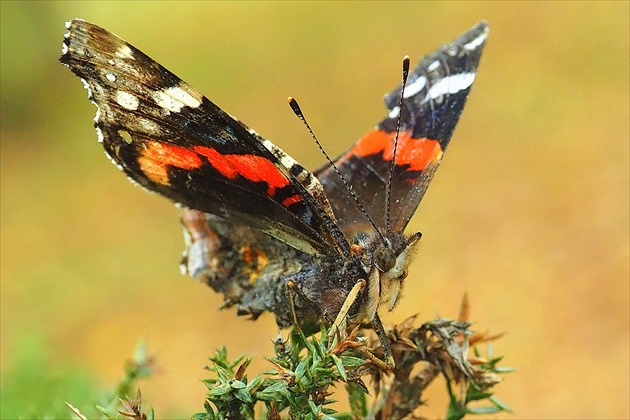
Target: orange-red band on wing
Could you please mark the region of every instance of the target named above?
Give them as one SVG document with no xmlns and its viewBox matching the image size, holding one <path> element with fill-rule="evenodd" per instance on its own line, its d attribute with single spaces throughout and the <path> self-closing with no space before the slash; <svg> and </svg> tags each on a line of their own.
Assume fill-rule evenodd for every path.
<svg viewBox="0 0 630 420">
<path fill-rule="evenodd" d="M 282 203 L 283 206 L 288 207 L 292 204 L 297 203 L 301 200 L 301 197 L 297 194 L 294 195 L 289 197 L 283 200 Z"/>
<path fill-rule="evenodd" d="M 276 188 L 281 188 L 289 184 L 289 181 L 273 163 L 264 157 L 248 154 L 232 154 L 224 155 L 212 148 L 201 146 L 195 146 L 194 151 L 206 157 L 211 165 L 224 176 L 232 179 L 239 175 L 253 182 L 265 182 L 268 186 L 267 195 L 274 196 Z"/>
<path fill-rule="evenodd" d="M 146 143 L 145 147 L 142 151 L 141 155 L 138 159 L 138 164 L 140 168 L 147 177 L 153 181 L 162 185 L 169 185 L 168 172 L 168 167 L 171 166 L 189 170 L 197 168 L 202 165 L 202 160 L 196 153 L 185 148 L 158 142 L 151 141 Z"/>
<path fill-rule="evenodd" d="M 396 156 L 396 165 L 410 165 L 408 171 L 423 171 L 431 161 L 439 161 L 442 154 L 442 150 L 438 141 L 430 139 L 422 139 L 412 138 L 410 131 L 401 131 L 399 135 Z M 387 132 L 380 130 L 373 130 L 360 139 L 348 153 L 348 158 L 352 155 L 356 155 L 361 157 L 376 154 L 382 154 L 384 159 L 391 161 L 393 157 L 393 150 L 394 146 L 395 132 Z"/>
<path fill-rule="evenodd" d="M 158 142 L 148 141 L 138 160 L 138 164 L 145 175 L 153 181 L 162 185 L 170 185 L 168 177 L 168 167 L 175 167 L 188 170 L 193 170 L 202 166 L 203 162 L 201 156 L 205 157 L 210 164 L 223 176 L 230 179 L 240 176 L 253 182 L 265 182 L 268 186 L 267 194 L 273 198 L 277 189 L 287 186 L 290 182 L 284 174 L 267 158 L 249 154 L 222 154 L 212 147 L 196 146 L 191 150 L 182 147 Z M 287 206 L 300 201 L 300 195 L 294 195 L 283 200 L 282 205 Z"/>
</svg>

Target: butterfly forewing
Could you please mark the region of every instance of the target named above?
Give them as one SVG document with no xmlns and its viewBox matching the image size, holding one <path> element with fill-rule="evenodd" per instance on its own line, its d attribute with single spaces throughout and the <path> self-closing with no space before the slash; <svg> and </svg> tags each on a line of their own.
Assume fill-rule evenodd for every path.
<svg viewBox="0 0 630 420">
<path fill-rule="evenodd" d="M 270 142 L 263 140 L 176 76 L 136 48 L 102 28 L 81 20 L 74 20 L 69 23 L 60 60 L 82 79 L 91 99 L 98 108 L 95 123 L 99 138 L 111 159 L 132 179 L 147 189 L 157 192 L 184 206 L 225 217 L 237 217 L 250 226 L 257 228 L 306 252 L 329 252 L 343 249 L 346 245 L 341 234 L 334 224 L 329 204 L 317 179 Z"/>
</svg>

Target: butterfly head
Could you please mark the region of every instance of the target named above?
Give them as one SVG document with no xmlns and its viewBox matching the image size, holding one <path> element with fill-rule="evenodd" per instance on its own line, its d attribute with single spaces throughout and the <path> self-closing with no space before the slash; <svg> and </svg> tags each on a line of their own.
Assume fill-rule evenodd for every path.
<svg viewBox="0 0 630 420">
<path fill-rule="evenodd" d="M 373 319 L 378 308 L 383 305 L 391 312 L 401 297 L 405 279 L 408 272 L 408 268 L 414 257 L 422 234 L 418 232 L 409 236 L 400 233 L 388 234 L 383 242 L 379 237 L 372 247 L 372 262 L 369 272 L 365 310 L 366 316 L 369 320 Z"/>
</svg>

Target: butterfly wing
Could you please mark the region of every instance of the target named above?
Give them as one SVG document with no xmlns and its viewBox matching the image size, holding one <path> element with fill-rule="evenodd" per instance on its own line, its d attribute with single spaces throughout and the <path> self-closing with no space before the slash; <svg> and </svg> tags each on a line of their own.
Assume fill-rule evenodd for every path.
<svg viewBox="0 0 630 420">
<path fill-rule="evenodd" d="M 387 218 L 386 197 L 387 183 L 391 181 L 391 231 L 403 231 L 422 198 L 443 156 L 462 111 L 474 80 L 488 31 L 486 23 L 481 22 L 450 44 L 423 58 L 409 76 L 403 99 L 400 107 L 401 85 L 385 96 L 385 103 L 390 112 L 386 118 L 335 161 L 335 165 L 352 188 L 358 199 L 382 232 L 387 230 Z M 329 164 L 314 172 L 323 185 L 339 224 L 343 231 L 350 236 L 373 231 L 365 216 L 348 196 L 347 188 Z M 393 173 L 390 177 L 396 131 L 399 117 L 400 129 Z"/>
<path fill-rule="evenodd" d="M 304 252 L 315 253 L 347 250 L 347 243 L 335 225 L 333 213 L 318 180 L 277 147 L 237 121 L 179 78 L 130 44 L 102 28 L 81 20 L 73 20 L 67 24 L 69 31 L 65 37 L 60 61 L 82 79 L 91 100 L 98 108 L 95 123 L 98 136 L 108 155 L 133 181 L 184 206 L 212 214 L 242 220 L 242 224 L 257 228 Z"/>
</svg>

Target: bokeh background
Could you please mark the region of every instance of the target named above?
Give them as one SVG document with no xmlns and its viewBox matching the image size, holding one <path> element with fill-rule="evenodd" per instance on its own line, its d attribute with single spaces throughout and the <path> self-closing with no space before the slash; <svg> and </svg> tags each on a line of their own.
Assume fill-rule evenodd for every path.
<svg viewBox="0 0 630 420">
<path fill-rule="evenodd" d="M 324 159 L 286 103 L 287 95 L 297 97 L 329 155 L 341 153 L 385 115 L 381 96 L 399 83 L 401 57 L 408 53 L 414 60 L 452 39 L 481 19 L 488 19 L 491 30 L 478 77 L 447 156 L 409 228 L 424 232 L 422 249 L 412 268 L 402 303 L 385 321 L 392 324 L 418 311 L 422 319 L 456 316 L 462 294 L 469 292 L 476 329 L 508 334 L 495 344 L 495 352 L 506 356 L 503 364 L 517 368 L 497 389 L 497 396 L 515 411 L 500 418 L 629 418 L 629 2 L 403 2 L 333 3 L 1 2 L 1 372 L 2 418 L 24 415 L 67 417 L 64 400 L 82 405 L 121 378 L 123 364 L 144 336 L 161 372 L 142 385 L 144 399 L 155 407 L 158 417 L 186 417 L 202 408 L 207 373 L 202 369 L 215 348 L 226 344 L 232 356 L 245 353 L 256 357 L 251 371 L 267 368 L 262 356 L 271 354 L 270 338 L 278 332 L 270 315 L 254 323 L 237 318 L 234 311 L 217 312 L 221 297 L 177 272 L 183 244 L 177 210 L 167 201 L 131 185 L 104 157 L 91 124 L 95 112 L 79 80 L 57 62 L 66 20 L 79 16 L 105 27 L 137 46 L 312 169 Z M 426 417 L 443 416 L 445 388 L 438 383 L 429 391 Z"/>
</svg>

